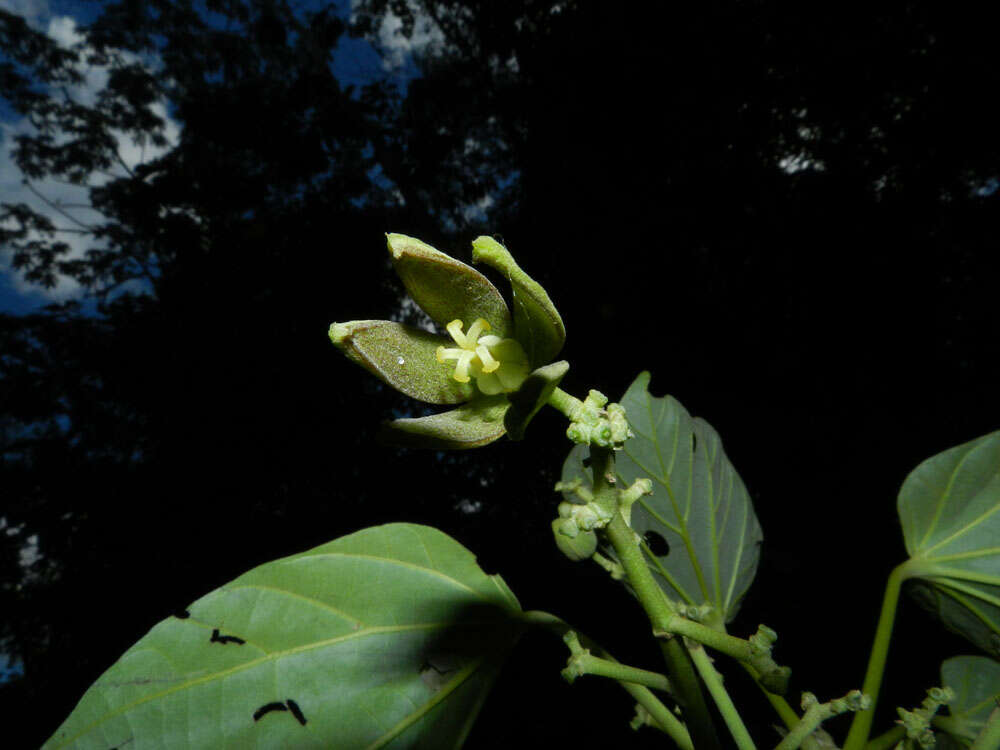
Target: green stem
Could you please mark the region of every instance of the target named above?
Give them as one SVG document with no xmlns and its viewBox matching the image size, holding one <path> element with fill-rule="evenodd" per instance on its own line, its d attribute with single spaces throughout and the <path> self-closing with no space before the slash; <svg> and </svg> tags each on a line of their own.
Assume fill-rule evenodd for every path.
<svg viewBox="0 0 1000 750">
<path fill-rule="evenodd" d="M 556 387 L 550 396 L 547 403 L 556 409 L 565 416 L 572 422 L 576 421 L 584 406 L 583 402 L 570 394 L 557 387 Z"/>
<path fill-rule="evenodd" d="M 651 574 L 631 528 L 616 508 L 611 521 L 604 530 L 615 551 L 633 591 L 656 630 L 674 614 L 673 608 Z M 688 654 L 678 639 L 670 637 L 662 647 L 669 672 L 668 676 L 683 709 L 693 741 L 698 750 L 712 750 L 720 747 L 709 711 Z M 613 452 L 608 449 L 592 445 L 591 454 L 595 501 L 603 507 L 617 508 Z"/>
<path fill-rule="evenodd" d="M 664 732 L 669 735 L 681 750 L 695 750 L 687 728 L 677 718 L 648 688 L 632 682 L 618 681 L 619 685 L 635 699 L 653 718 Z M 531 626 L 544 628 L 562 638 L 572 630 L 564 620 L 546 612 L 534 610 L 521 613 L 520 619 Z M 614 657 L 594 641 L 578 631 L 574 631 L 583 646 L 600 655 L 609 662 L 616 663 Z"/>
<path fill-rule="evenodd" d="M 970 750 L 997 750 L 1000 746 L 1000 708 L 996 708 L 991 713 L 986 725 L 971 746 Z"/>
<path fill-rule="evenodd" d="M 595 551 L 591 559 L 608 573 L 614 580 L 621 580 L 624 576 L 624 571 L 621 565 L 615 561 L 606 557 L 599 552 Z"/>
<path fill-rule="evenodd" d="M 674 695 L 682 707 L 686 721 L 697 743 L 698 750 L 720 750 L 721 746 L 698 676 L 689 654 L 679 639 L 671 638 L 659 642 L 668 671 L 668 677 L 674 690 Z"/>
<path fill-rule="evenodd" d="M 879 619 L 862 690 L 863 693 L 871 698 L 872 704 L 870 709 L 855 713 L 843 750 L 862 750 L 869 737 L 877 703 L 887 657 L 902 582 L 909 577 L 910 570 L 907 561 L 895 568 L 888 578 Z"/>
<path fill-rule="evenodd" d="M 580 675 L 587 674 L 633 683 L 666 692 L 670 692 L 670 685 L 666 675 L 626 665 L 590 654 L 580 654 L 572 658 L 572 670 Z"/>
<path fill-rule="evenodd" d="M 703 646 L 699 644 L 693 644 L 687 648 L 698 671 L 710 694 L 714 700 L 739 750 L 756 750 L 754 743 L 728 693 L 725 689 L 719 674 L 714 667 Z"/>
<path fill-rule="evenodd" d="M 897 743 L 904 738 L 906 731 L 904 727 L 898 725 L 871 740 L 864 746 L 865 750 L 889 750 L 897 745 Z"/>
<path fill-rule="evenodd" d="M 660 621 L 659 632 L 677 634 L 706 645 L 739 661 L 748 661 L 753 655 L 750 643 L 747 641 L 685 618 L 675 613 Z"/>
<path fill-rule="evenodd" d="M 694 745 L 688 731 L 672 712 L 663 705 L 649 689 L 641 685 L 623 680 L 621 685 L 632 697 L 636 702 L 644 708 L 657 723 L 674 741 L 681 750 L 694 750 Z"/>
<path fill-rule="evenodd" d="M 962 734 L 964 727 L 964 722 L 959 721 L 952 716 L 944 715 L 934 715 L 931 720 L 932 726 L 945 732 L 952 734 Z"/>
<path fill-rule="evenodd" d="M 798 723 L 799 717 L 795 710 L 790 706 L 785 698 L 770 692 L 759 682 L 759 673 L 749 664 L 745 662 L 740 662 L 745 670 L 749 673 L 772 706 L 787 728 L 790 729 Z"/>
<path fill-rule="evenodd" d="M 803 743 L 821 723 L 825 719 L 830 717 L 833 713 L 827 704 L 817 704 L 809 707 L 798 723 L 789 732 L 776 747 L 775 750 L 797 750 Z"/>
</svg>

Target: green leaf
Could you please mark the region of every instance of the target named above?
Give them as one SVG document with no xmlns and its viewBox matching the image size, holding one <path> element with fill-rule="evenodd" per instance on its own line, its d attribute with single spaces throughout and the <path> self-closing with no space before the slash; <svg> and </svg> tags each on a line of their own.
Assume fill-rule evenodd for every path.
<svg viewBox="0 0 1000 750">
<path fill-rule="evenodd" d="M 415 301 L 433 320 L 443 327 L 455 319 L 460 319 L 467 328 L 478 318 L 484 318 L 491 326 L 491 333 L 503 338 L 508 336 L 512 325 L 509 309 L 501 294 L 486 277 L 470 266 L 457 260 L 421 241 L 401 234 L 387 234 L 387 240 L 394 268 Z"/>
<path fill-rule="evenodd" d="M 260 566 L 193 603 L 186 612 L 159 623 L 96 681 L 45 747 L 50 748 L 393 748 L 440 748 L 460 746 L 504 658 L 519 634 L 520 605 L 500 577 L 483 574 L 471 553 L 444 533 L 425 526 L 394 524 L 362 530 L 309 551 Z"/>
<path fill-rule="evenodd" d="M 507 412 L 504 420 L 507 433 L 512 440 L 522 439 L 527 426 L 540 409 L 545 405 L 555 389 L 568 371 L 570 365 L 564 360 L 533 370 L 517 391 L 508 395 L 512 406 Z"/>
<path fill-rule="evenodd" d="M 912 581 L 910 591 L 922 605 L 938 617 L 947 628 L 962 635 L 987 652 L 1000 655 L 1000 435 L 998 431 L 945 451 L 923 462 L 906 478 L 899 493 L 898 509 L 909 559 L 905 569 Z"/>
<path fill-rule="evenodd" d="M 454 404 L 467 401 L 475 391 L 471 383 L 459 383 L 452 376 L 454 368 L 452 363 L 440 363 L 436 357 L 437 347 L 451 343 L 442 337 L 395 322 L 374 320 L 333 323 L 329 330 L 330 339 L 348 358 L 364 367 L 392 387 L 414 398 L 433 404 Z"/>
<path fill-rule="evenodd" d="M 491 237 L 482 236 L 473 241 L 473 263 L 485 263 L 504 274 L 512 286 L 514 313 L 514 335 L 524 348 L 533 367 L 538 367 L 552 361 L 562 349 L 566 336 L 565 327 L 560 315 L 543 287 L 530 277 L 520 268 L 506 248 Z"/>
<path fill-rule="evenodd" d="M 763 535 L 747 490 L 723 450 L 718 433 L 702 419 L 692 417 L 672 396 L 654 397 L 648 392 L 649 372 L 639 375 L 621 400 L 634 435 L 616 455 L 617 472 L 626 486 L 641 477 L 653 480 L 653 494 L 637 501 L 631 511 L 631 527 L 644 539 L 643 548 L 653 574 L 669 596 L 692 606 L 709 605 L 726 621 L 731 620 L 755 576 Z M 563 467 L 563 480 L 588 479 L 584 461 L 587 455 L 584 446 L 576 446 Z M 670 548 L 666 554 L 654 554 L 663 542 Z"/>
<path fill-rule="evenodd" d="M 479 397 L 457 408 L 445 412 L 424 417 L 398 419 L 385 424 L 379 436 L 380 441 L 396 445 L 420 448 L 441 449 L 469 449 L 483 446 L 500 438 L 505 434 L 504 415 L 511 404 L 504 395 Z"/>
<path fill-rule="evenodd" d="M 935 727 L 953 737 L 966 741 L 961 746 L 966 746 L 979 735 L 992 711 L 1000 700 L 1000 662 L 981 656 L 960 656 L 946 660 L 941 666 L 941 684 L 955 691 L 956 699 L 948 705 L 949 718 Z"/>
</svg>

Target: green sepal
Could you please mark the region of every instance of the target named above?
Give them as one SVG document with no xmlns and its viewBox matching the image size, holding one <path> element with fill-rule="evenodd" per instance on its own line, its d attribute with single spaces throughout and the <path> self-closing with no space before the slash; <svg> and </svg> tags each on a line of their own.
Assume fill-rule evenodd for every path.
<svg viewBox="0 0 1000 750">
<path fill-rule="evenodd" d="M 435 404 L 455 404 L 468 401 L 474 392 L 472 383 L 459 383 L 452 377 L 453 367 L 448 363 L 440 363 L 436 357 L 437 346 L 449 343 L 442 337 L 397 322 L 374 320 L 365 320 L 331 324 L 329 331 L 330 339 L 348 358 L 364 367 L 390 386 L 416 399 Z"/>
<path fill-rule="evenodd" d="M 565 327 L 560 315 L 543 287 L 526 274 L 518 265 L 505 247 L 489 236 L 481 236 L 472 242 L 474 263 L 484 263 L 504 274 L 512 286 L 513 296 L 515 337 L 521 343 L 528 355 L 530 363 L 535 367 L 552 361 L 562 349 L 566 336 Z"/>
<path fill-rule="evenodd" d="M 501 294 L 491 282 L 478 271 L 419 240 L 402 234 L 387 234 L 387 242 L 394 268 L 411 296 L 434 321 L 443 327 L 453 320 L 460 319 L 467 328 L 478 318 L 484 318 L 491 326 L 491 333 L 504 338 L 509 336 L 512 325 L 510 312 Z"/>
<path fill-rule="evenodd" d="M 505 434 L 504 415 L 510 405 L 505 395 L 481 397 L 459 407 L 445 412 L 424 417 L 398 419 L 384 424 L 379 436 L 381 441 L 395 445 L 411 447 L 437 449 L 466 449 L 480 447 L 496 440 Z"/>
<path fill-rule="evenodd" d="M 569 369 L 568 361 L 562 360 L 536 369 L 530 373 L 517 391 L 509 394 L 511 406 L 505 417 L 505 424 L 508 435 L 512 440 L 521 440 L 530 421 L 535 415 L 548 401 L 553 392 Z"/>
</svg>

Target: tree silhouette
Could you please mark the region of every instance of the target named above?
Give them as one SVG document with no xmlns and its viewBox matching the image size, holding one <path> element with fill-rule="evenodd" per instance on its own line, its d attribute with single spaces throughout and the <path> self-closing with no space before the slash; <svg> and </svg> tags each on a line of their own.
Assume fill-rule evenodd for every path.
<svg viewBox="0 0 1000 750">
<path fill-rule="evenodd" d="M 342 364 L 324 335 L 331 320 L 409 315 L 387 270 L 382 232 L 405 231 L 460 254 L 477 232 L 500 233 L 526 269 L 546 283 L 569 326 L 567 388 L 620 394 L 640 369 L 653 369 L 655 391 L 667 390 L 715 424 L 754 496 L 767 538 L 762 572 L 744 611 L 775 627 L 804 687 L 856 686 L 886 570 L 901 552 L 891 505 L 900 480 L 920 459 L 995 428 L 995 227 L 1000 151 L 993 133 L 989 94 L 1000 83 L 987 24 L 948 9 L 897 2 L 863 14 L 768 2 L 618 11 L 586 3 L 359 2 L 350 26 L 333 6 L 303 10 L 276 0 L 153 1 L 108 3 L 73 51 L 61 47 L 17 16 L 0 10 L 0 92 L 10 108 L 33 124 L 15 143 L 17 163 L 32 186 L 55 178 L 90 187 L 87 218 L 2 203 L 0 241 L 21 274 L 43 285 L 70 277 L 91 296 L 28 316 L 0 316 L 4 534 L 0 534 L 0 647 L 24 658 L 25 678 L 1 686 L 4 707 L 22 722 L 26 746 L 40 744 L 99 673 L 157 620 L 257 563 L 387 520 L 437 524 L 476 551 L 488 572 L 501 571 L 527 607 L 550 608 L 598 637 L 641 626 L 641 619 L 594 621 L 587 603 L 604 578 L 559 562 L 548 535 L 553 484 L 565 451 L 557 418 L 542 414 L 523 446 L 501 443 L 472 455 L 422 454 L 371 447 L 378 419 L 415 408 Z M 377 77 L 364 85 L 342 84 L 331 70 L 349 36 L 373 36 L 398 21 L 400 38 L 418 49 L 412 78 Z M 857 585 L 857 652 L 831 666 L 811 644 L 841 637 L 825 593 L 809 589 L 816 553 Z M 513 664 L 499 687 L 500 701 L 536 690 L 517 710 L 545 737 L 544 713 L 563 653 L 529 641 L 528 653 L 553 668 L 529 681 L 524 661 Z M 489 704 L 473 746 L 509 746 L 519 729 Z M 107 70 L 107 80 L 91 100 L 73 95 L 86 64 Z M 120 148 L 134 141 L 158 155 L 132 164 Z M 555 701 L 604 693 L 579 684 Z M 937 665 L 931 659 L 913 679 L 931 685 Z M 656 657 L 627 647 L 621 657 L 640 663 Z M 789 612 L 786 591 L 805 591 Z M 944 656 L 964 646 L 943 638 Z"/>
</svg>

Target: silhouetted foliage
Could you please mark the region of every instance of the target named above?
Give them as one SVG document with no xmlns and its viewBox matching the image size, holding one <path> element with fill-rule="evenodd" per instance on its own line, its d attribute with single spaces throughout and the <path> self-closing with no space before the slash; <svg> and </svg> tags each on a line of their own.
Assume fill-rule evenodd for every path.
<svg viewBox="0 0 1000 750">
<path fill-rule="evenodd" d="M 899 2 L 864 10 L 759 2 L 626 11 L 592 3 L 359 2 L 352 26 L 332 7 L 303 10 L 279 0 L 130 0 L 108 4 L 76 50 L 64 50 L 16 16 L 0 10 L 0 95 L 34 127 L 18 136 L 15 155 L 27 181 L 52 177 L 90 186 L 93 223 L 58 225 L 22 203 L 0 208 L 0 241 L 26 278 L 50 286 L 66 275 L 83 285 L 93 305 L 66 304 L 26 317 L 0 316 L 0 450 L 4 454 L 0 544 L 0 647 L 24 658 L 25 678 L 0 686 L 0 706 L 21 718 L 26 747 L 43 742 L 100 672 L 155 622 L 251 566 L 378 522 L 405 520 L 438 525 L 475 551 L 488 572 L 501 571 L 527 608 L 549 608 L 597 638 L 644 627 L 639 613 L 625 622 L 588 620 L 589 587 L 610 587 L 601 575 L 560 562 L 549 537 L 554 481 L 567 448 L 555 415 L 540 415 L 523 445 L 504 442 L 467 456 L 401 452 L 371 445 L 378 419 L 417 408 L 344 363 L 325 339 L 330 321 L 407 315 L 387 267 L 382 232 L 412 233 L 461 256 L 476 233 L 497 233 L 553 295 L 568 325 L 569 390 L 620 394 L 640 369 L 715 425 L 753 495 L 766 537 L 761 573 L 737 623 L 764 621 L 779 631 L 781 655 L 804 688 L 845 692 L 859 683 L 885 574 L 903 552 L 892 508 L 900 480 L 920 459 L 996 427 L 996 224 L 1000 155 L 990 101 L 1000 82 L 989 25 L 956 10 Z M 387 73 L 362 86 L 341 84 L 331 70 L 347 35 L 376 35 L 390 10 L 406 36 L 437 30 L 407 80 Z M 546 695 L 517 707 L 542 737 L 578 730 L 545 713 L 564 656 L 558 643 L 525 646 L 549 671 L 527 686 L 524 662 L 510 666 L 499 699 Z M 942 651 L 914 669 L 916 689 L 888 671 L 909 706 L 936 680 L 937 659 L 967 648 L 941 635 Z M 472 746 L 510 746 L 520 730 L 489 704 Z M 72 98 L 83 63 L 108 67 L 108 80 L 92 102 Z M 848 611 L 814 582 L 828 568 L 860 587 Z M 121 136 L 163 152 L 133 168 L 118 153 Z M 602 688 L 578 684 L 550 700 L 591 700 Z M 824 496 L 801 497 L 803 478 L 829 476 Z M 87 255 L 71 256 L 67 230 L 88 239 Z M 630 708 L 621 700 L 621 723 L 599 731 L 621 740 Z M 840 645 L 845 616 L 855 617 L 856 644 Z M 915 618 L 911 641 L 938 631 Z M 654 664 L 655 654 L 629 652 L 620 658 Z M 870 465 L 865 476 L 844 476 L 845 465 Z M 167 115 L 183 125 L 176 142 L 169 139 Z M 832 665 L 817 640 L 844 652 Z M 40 557 L 25 565 L 21 552 L 35 543 Z"/>
</svg>

